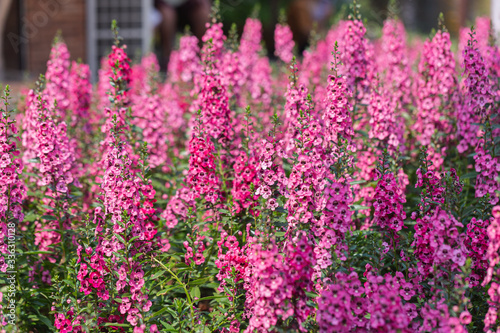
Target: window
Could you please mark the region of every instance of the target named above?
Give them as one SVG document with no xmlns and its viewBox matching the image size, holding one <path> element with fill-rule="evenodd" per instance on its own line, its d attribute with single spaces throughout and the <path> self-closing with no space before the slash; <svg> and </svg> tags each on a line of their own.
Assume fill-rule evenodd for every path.
<svg viewBox="0 0 500 333">
<path fill-rule="evenodd" d="M 153 5 L 151 0 L 87 0 L 87 48 L 89 65 L 92 71 L 94 82 L 97 77 L 97 70 L 99 67 L 100 59 L 108 54 L 114 41 L 111 29 L 111 23 L 114 18 L 117 22 L 119 27 L 119 33 L 123 40 L 122 42 L 127 45 L 127 53 L 131 59 L 138 57 L 149 51 L 151 38 L 150 13 Z"/>
</svg>

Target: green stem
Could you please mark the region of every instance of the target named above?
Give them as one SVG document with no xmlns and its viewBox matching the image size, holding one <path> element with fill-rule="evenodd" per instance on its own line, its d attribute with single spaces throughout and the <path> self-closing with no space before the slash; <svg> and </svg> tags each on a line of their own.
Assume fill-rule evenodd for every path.
<svg viewBox="0 0 500 333">
<path fill-rule="evenodd" d="M 202 269 L 202 275 L 204 275 L 204 273 L 208 265 L 208 263 L 212 255 L 213 251 L 214 248 L 216 243 L 215 241 L 215 237 L 213 237 L 213 241 L 210 247 L 208 255 L 204 263 L 204 265 Z M 218 228 L 219 222 L 218 220 L 216 224 L 215 230 L 216 234 L 218 232 Z"/>
<path fill-rule="evenodd" d="M 192 330 L 194 330 L 195 325 L 194 318 L 195 317 L 193 307 L 193 303 L 192 301 L 189 293 L 186 286 L 179 278 L 176 274 L 157 259 L 153 258 L 159 265 L 172 275 L 177 282 L 181 285 L 185 293 L 190 307 L 191 317 Z"/>
</svg>

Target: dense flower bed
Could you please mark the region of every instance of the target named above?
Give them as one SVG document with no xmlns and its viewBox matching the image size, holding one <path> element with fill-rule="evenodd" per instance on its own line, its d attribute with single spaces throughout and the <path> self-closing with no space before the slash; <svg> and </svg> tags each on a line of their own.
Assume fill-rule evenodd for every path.
<svg viewBox="0 0 500 333">
<path fill-rule="evenodd" d="M 160 80 L 157 58 L 146 55 L 140 63 L 132 64 L 113 24 L 116 40 L 108 58 L 103 60 L 96 86 L 91 85 L 89 66 L 72 61 L 63 40 L 55 39 L 46 73 L 14 110 L 6 88 L 0 123 L 0 292 L 3 332 L 353 332 L 500 332 L 498 314 L 500 302 L 500 50 L 490 38 L 490 21 L 479 17 L 474 28 L 461 30 L 457 54 L 443 25 L 427 39 L 408 41 L 403 24 L 398 19 L 386 19 L 379 39 L 369 40 L 361 19 L 355 10 L 347 19 L 339 22 L 295 59 L 291 29 L 285 24 L 276 25 L 276 60 L 262 55 L 260 21 L 248 18 L 241 38 L 225 38 L 221 24 L 214 20 L 208 27 L 201 48 L 193 36 L 181 36 L 179 49 L 172 53 L 166 80 Z"/>
</svg>

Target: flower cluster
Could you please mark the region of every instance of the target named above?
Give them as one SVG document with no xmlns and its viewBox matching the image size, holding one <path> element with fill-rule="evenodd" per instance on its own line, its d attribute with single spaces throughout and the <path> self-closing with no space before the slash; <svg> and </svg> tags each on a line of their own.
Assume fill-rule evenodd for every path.
<svg viewBox="0 0 500 333">
<path fill-rule="evenodd" d="M 369 122 L 370 128 L 368 134 L 371 139 L 375 138 L 387 144 L 392 152 L 398 151 L 399 147 L 403 142 L 404 130 L 401 126 L 397 126 L 397 120 L 395 112 L 395 104 L 389 98 L 389 94 L 385 91 L 378 92 L 374 90 L 371 95 L 368 111 L 370 118 Z"/>
<path fill-rule="evenodd" d="M 482 122 L 488 113 L 488 109 L 487 105 L 492 99 L 493 94 L 488 71 L 483 58 L 476 46 L 477 42 L 474 37 L 474 31 L 472 31 L 468 43 L 463 52 L 464 64 L 464 99 L 457 113 L 457 118 L 458 134 L 461 140 L 457 148 L 459 152 L 464 152 L 470 147 L 474 147 L 478 141 L 478 126 L 471 124 Z"/>
<path fill-rule="evenodd" d="M 318 310 L 317 315 L 320 332 L 346 332 L 359 331 L 382 332 L 412 332 L 410 322 L 417 316 L 416 307 L 413 303 L 406 303 L 416 294 L 412 282 L 406 282 L 402 272 L 393 277 L 389 274 L 378 276 L 368 272 L 366 283 L 362 284 L 356 272 L 348 274 L 339 271 L 330 285 L 322 292 L 318 301 Z"/>
<path fill-rule="evenodd" d="M 176 191 L 175 195 L 171 197 L 165 209 L 161 214 L 161 216 L 165 221 L 165 226 L 169 229 L 173 228 L 179 223 L 179 218 L 183 219 L 187 218 L 188 212 L 188 207 L 192 207 L 194 202 L 192 198 L 193 196 L 191 190 L 185 187 Z"/>
<path fill-rule="evenodd" d="M 224 146 L 230 142 L 233 136 L 230 120 L 230 116 L 231 112 L 229 108 L 228 96 L 226 87 L 222 85 L 220 76 L 217 76 L 210 73 L 212 69 L 209 66 L 208 71 L 209 72 L 204 74 L 201 82 L 202 86 L 198 99 L 199 110 L 201 110 L 200 125 L 208 138 L 214 139 Z"/>
<path fill-rule="evenodd" d="M 201 196 L 208 202 L 214 204 L 219 200 L 220 181 L 215 171 L 216 169 L 214 153 L 215 149 L 212 142 L 210 140 L 194 136 L 189 143 L 189 151 L 190 155 L 189 162 L 189 171 L 187 175 L 186 182 L 189 184 L 192 191 L 189 199 L 193 200 Z"/>
<path fill-rule="evenodd" d="M 239 156 L 236 157 L 234 165 L 234 170 L 235 178 L 233 182 L 232 194 L 234 199 L 236 200 L 234 209 L 236 213 L 246 209 L 252 209 L 256 204 L 257 196 L 252 192 L 252 188 L 258 188 L 259 184 L 259 179 L 257 173 L 257 168 L 258 166 L 256 158 L 252 156 L 249 158 L 245 152 L 240 152 Z"/>
<path fill-rule="evenodd" d="M 466 256 L 464 250 L 463 240 L 459 237 L 460 233 L 460 228 L 463 228 L 463 224 L 459 222 L 452 216 L 448 212 L 436 207 L 435 212 L 432 216 L 428 215 L 418 218 L 415 227 L 415 254 L 419 261 L 419 272 L 423 278 L 430 276 L 429 274 L 436 276 L 436 274 L 446 274 L 440 271 L 435 271 L 438 266 L 450 265 L 451 270 L 455 269 L 465 264 Z"/>
<path fill-rule="evenodd" d="M 467 225 L 466 237 L 464 244 L 468 250 L 467 257 L 472 258 L 471 268 L 473 271 L 468 280 L 471 287 L 477 286 L 484 276 L 488 267 L 487 257 L 488 243 L 488 234 L 489 220 L 483 220 L 473 217 Z"/>
<path fill-rule="evenodd" d="M 132 295 L 128 297 L 123 296 L 120 303 L 114 305 L 120 312 L 132 326 L 137 326 L 142 317 L 142 313 L 148 311 L 152 304 L 144 290 L 144 271 L 139 260 L 152 251 L 154 244 L 153 240 L 157 232 L 154 222 L 158 220 L 153 207 L 155 192 L 151 185 L 134 175 L 127 153 L 119 145 L 112 148 L 106 158 L 107 167 L 101 183 L 103 208 L 99 207 L 95 209 L 94 216 L 98 241 L 95 247 L 80 247 L 79 254 L 80 269 L 78 278 L 81 283 L 80 291 L 86 294 L 94 294 L 104 301 L 110 298 L 108 286 L 113 283 L 117 292 L 128 292 Z M 117 253 L 126 249 L 128 258 L 124 261 Z M 133 244 L 133 248 L 127 249 L 128 243 Z M 117 277 L 109 272 L 117 271 Z M 115 319 L 109 319 L 111 323 Z"/>
<path fill-rule="evenodd" d="M 75 156 L 67 135 L 67 127 L 64 122 L 57 124 L 50 118 L 44 116 L 41 109 L 41 118 L 35 136 L 36 140 L 33 148 L 38 152 L 37 156 L 40 160 L 40 165 L 36 167 L 40 173 L 40 178 L 37 185 L 44 186 L 53 185 L 56 191 L 62 193 L 67 193 L 69 184 L 73 183 L 76 185 L 80 184 L 76 178 L 76 171 Z M 39 108 L 45 108 L 42 104 Z"/>
<path fill-rule="evenodd" d="M 70 55 L 67 47 L 64 42 L 56 40 L 51 50 L 50 57 L 47 63 L 47 69 L 45 77 L 46 81 L 46 86 L 44 92 L 44 96 L 48 104 L 48 108 L 56 111 L 55 115 L 61 116 L 64 120 L 66 118 L 69 108 L 73 106 L 70 99 L 71 89 L 76 82 L 71 81 L 70 66 Z"/>
<path fill-rule="evenodd" d="M 230 279 L 237 283 L 244 280 L 246 276 L 247 261 L 247 257 L 245 252 L 245 248 L 241 248 L 235 235 L 229 235 L 224 230 L 221 234 L 220 240 L 217 242 L 218 248 L 218 258 L 214 261 L 219 271 L 217 277 L 221 282 L 218 289 L 221 293 L 227 284 L 227 279 Z M 237 294 L 237 290 L 233 290 L 233 295 Z"/>
<path fill-rule="evenodd" d="M 381 38 L 369 38 L 355 0 L 351 16 L 329 27 L 325 37 L 312 33 L 309 48 L 295 58 L 293 36 L 288 25 L 276 26 L 276 62 L 262 52 L 262 24 L 255 18 L 247 19 L 240 41 L 235 24 L 226 39 L 224 26 L 217 21 L 218 1 L 201 43 L 187 32 L 172 55 L 166 75 L 162 75 L 155 55 L 149 54 L 132 66 L 113 24 L 115 44 L 101 64 L 97 86 L 92 87 L 88 65 L 71 62 L 64 43 L 56 42 L 51 53 L 46 78 L 17 102 L 16 118 L 23 126 L 19 136 L 5 95 L 0 105 L 0 331 L 154 333 L 172 331 L 235 333 L 240 332 L 455 332 L 497 331 L 500 302 L 500 222 L 499 191 L 499 97 L 500 49 L 488 40 L 489 20 L 480 19 L 476 43 L 473 32 L 468 45 L 461 36 L 463 75 L 455 69 L 455 51 L 444 25 L 425 43 L 417 36 L 408 43 L 404 26 L 396 18 L 385 21 Z M 31 298 L 11 306 L 20 291 Z"/>
<path fill-rule="evenodd" d="M 89 110 L 91 102 L 92 92 L 92 85 L 90 81 L 90 69 L 88 65 L 75 62 L 73 62 L 71 67 L 70 78 L 71 84 L 69 88 L 69 98 L 71 107 L 73 111 L 71 121 L 71 126 L 75 127 L 79 123 L 83 123 L 82 126 L 85 133 L 90 133 L 91 129 L 88 121 L 90 116 Z"/>
<path fill-rule="evenodd" d="M 488 245 L 486 256 L 488 263 L 487 275 L 481 285 L 484 286 L 489 285 L 488 293 L 489 297 L 488 303 L 489 308 L 484 320 L 485 329 L 490 329 L 497 327 L 498 309 L 500 302 L 500 282 L 498 278 L 500 274 L 498 267 L 500 260 L 500 206 L 493 207 L 491 222 L 487 228 L 487 235 L 490 241 Z"/>
<path fill-rule="evenodd" d="M 271 141 L 263 140 L 261 154 L 259 159 L 258 174 L 260 182 L 259 186 L 256 191 L 255 194 L 265 199 L 267 203 L 266 207 L 273 211 L 279 206 L 275 196 L 275 192 L 279 192 L 281 194 L 285 194 L 288 180 L 282 167 L 277 162 L 277 157 L 284 157 L 284 151 L 280 144 L 274 140 Z"/>
<path fill-rule="evenodd" d="M 259 60 L 259 53 L 262 48 L 260 44 L 262 36 L 262 24 L 259 20 L 251 18 L 247 18 L 243 31 L 241 38 L 239 49 L 240 57 L 240 61 L 243 69 L 243 73 L 250 75 L 252 75 L 252 70 L 256 67 Z M 256 82 L 261 82 L 261 80 L 256 80 Z"/>
<path fill-rule="evenodd" d="M 476 197 L 483 197 L 488 194 L 492 205 L 496 205 L 499 201 L 498 191 L 500 191 L 500 180 L 498 176 L 500 171 L 500 157 L 491 155 L 491 153 L 485 151 L 484 141 L 482 140 L 476 150 L 478 154 L 474 155 L 475 165 L 475 169 L 478 174 L 476 181 Z"/>
<path fill-rule="evenodd" d="M 9 91 L 7 87 L 5 98 L 0 104 L 3 104 L 2 113 L 0 120 L 0 254 L 12 254 L 8 245 L 8 239 L 15 236 L 13 232 L 19 223 L 23 222 L 25 214 L 22 208 L 22 203 L 27 194 L 27 188 L 20 177 L 24 167 L 20 157 L 20 152 L 17 146 L 18 137 L 16 123 L 10 119 L 11 111 L 7 109 L 9 105 L 8 98 Z M 11 271 L 15 270 L 12 259 L 6 262 L 4 257 L 0 255 L 0 271 L 4 273 L 8 270 Z"/>
<path fill-rule="evenodd" d="M 352 226 L 352 212 L 349 207 L 353 201 L 351 188 L 347 181 L 341 180 L 333 182 L 325 188 L 326 205 L 316 227 L 313 230 L 318 241 L 314 249 L 315 261 L 313 280 L 320 280 L 322 277 L 322 270 L 329 268 L 333 264 L 332 251 L 333 249 L 337 259 L 344 261 L 347 259 L 346 254 L 348 247 L 345 241 L 346 237 Z M 317 284 L 316 289 L 321 288 Z"/>
<path fill-rule="evenodd" d="M 284 320 L 292 316 L 298 321 L 299 325 L 304 322 L 312 310 L 306 302 L 307 298 L 305 291 L 311 291 L 311 263 L 313 262 L 312 247 L 304 236 L 288 244 L 285 250 L 286 255 L 283 257 L 276 244 L 271 243 L 264 247 L 260 244 L 252 244 L 248 250 L 248 264 L 245 276 L 246 302 L 246 315 L 249 319 L 248 332 L 265 332 L 277 324 L 279 319 Z M 301 325 L 300 331 L 305 331 Z"/>
<path fill-rule="evenodd" d="M 383 230 L 389 232 L 393 238 L 397 238 L 397 233 L 403 228 L 406 217 L 406 213 L 403 209 L 403 205 L 406 201 L 405 196 L 392 173 L 387 173 L 379 180 L 375 190 L 373 208 L 374 206 L 374 224 L 378 225 Z"/>
<path fill-rule="evenodd" d="M 167 122 L 166 115 L 166 111 L 159 95 L 154 94 L 152 95 L 141 95 L 136 97 L 136 103 L 133 108 L 133 113 L 134 119 L 130 122 L 134 125 L 144 129 L 142 133 L 143 140 L 149 144 L 151 148 L 149 151 L 149 163 L 152 168 L 159 167 L 165 167 L 170 163 L 168 155 L 169 149 L 169 138 L 165 124 Z"/>
<path fill-rule="evenodd" d="M 130 60 L 126 52 L 126 45 L 121 46 L 117 45 L 113 45 L 112 50 L 108 57 L 108 66 L 107 80 L 113 83 L 111 86 L 112 91 L 110 95 L 117 99 L 113 102 L 117 104 L 121 103 L 125 105 L 129 102 L 128 97 L 127 90 L 131 77 L 131 73 Z"/>
<path fill-rule="evenodd" d="M 325 141 L 331 144 L 337 144 L 339 135 L 344 140 L 350 140 L 354 133 L 352 126 L 351 105 L 348 99 L 353 96 L 348 88 L 347 83 L 344 77 L 338 77 L 331 74 L 328 78 L 328 82 L 327 93 L 325 101 L 325 110 L 322 117 L 325 125 Z"/>
<path fill-rule="evenodd" d="M 289 26 L 285 24 L 277 24 L 275 28 L 274 34 L 275 48 L 275 55 L 285 63 L 291 63 L 293 56 L 293 49 L 295 45 L 292 32 Z"/>
<path fill-rule="evenodd" d="M 206 26 L 207 29 L 205 33 L 202 38 L 204 44 L 201 51 L 202 53 L 202 62 L 206 63 L 207 61 L 211 61 L 215 62 L 221 59 L 223 54 L 224 42 L 226 39 L 222 28 L 223 26 L 221 22 L 216 22 L 214 19 L 211 23 L 207 23 Z M 208 59 L 211 57 L 212 59 Z"/>
<path fill-rule="evenodd" d="M 364 90 L 363 86 L 366 85 L 365 79 L 367 78 L 368 73 L 369 61 L 367 57 L 368 42 L 365 38 L 366 29 L 361 20 L 355 19 L 343 22 L 343 33 L 340 51 L 341 52 L 342 72 L 346 77 L 347 87 L 352 91 L 358 91 L 359 94 Z M 358 96 L 353 97 L 358 98 Z"/>
<path fill-rule="evenodd" d="M 384 55 L 380 57 L 381 63 L 377 65 L 385 71 L 386 80 L 389 84 L 389 88 L 392 92 L 391 96 L 394 102 L 404 104 L 410 103 L 411 93 L 411 83 L 408 53 L 407 47 L 405 42 L 406 38 L 406 32 L 403 24 L 400 20 L 390 19 L 385 21 L 382 30 L 382 51 Z"/>
<path fill-rule="evenodd" d="M 416 101 L 419 111 L 413 127 L 419 141 L 422 145 L 426 146 L 430 144 L 432 138 L 437 130 L 444 133 L 450 133 L 451 129 L 448 117 L 450 115 L 443 112 L 447 107 L 448 103 L 452 102 L 453 98 L 453 91 L 456 85 L 455 80 L 455 62 L 451 47 L 450 33 L 439 30 L 431 40 L 426 40 L 423 46 L 422 57 L 418 65 L 419 75 L 415 86 L 416 92 Z"/>
<path fill-rule="evenodd" d="M 205 248 L 204 236 L 200 236 L 202 237 L 197 237 L 195 241 L 191 243 L 194 246 L 191 246 L 190 242 L 186 241 L 182 244 L 186 248 L 185 261 L 186 265 L 191 265 L 192 259 L 194 260 L 195 265 L 201 265 L 205 262 L 205 258 L 203 252 L 204 252 L 206 247 Z"/>
<path fill-rule="evenodd" d="M 201 71 L 201 65 L 199 55 L 198 39 L 194 36 L 182 36 L 179 41 L 180 46 L 178 51 L 173 51 L 170 56 L 168 67 L 168 71 L 171 75 L 173 82 L 181 81 L 184 82 L 188 82 L 192 80 L 197 73 Z"/>
</svg>

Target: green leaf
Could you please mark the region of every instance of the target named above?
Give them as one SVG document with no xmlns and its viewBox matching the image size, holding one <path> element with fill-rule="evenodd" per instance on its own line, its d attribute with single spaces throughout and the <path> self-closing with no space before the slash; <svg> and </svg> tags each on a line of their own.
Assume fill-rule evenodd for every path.
<svg viewBox="0 0 500 333">
<path fill-rule="evenodd" d="M 179 330 L 175 328 L 171 325 L 163 321 L 161 321 L 162 324 L 167 331 L 168 332 L 179 332 Z"/>
<path fill-rule="evenodd" d="M 356 204 L 352 204 L 354 205 L 350 205 L 351 210 L 353 211 L 357 211 L 361 210 L 370 209 L 370 207 Z"/>
<path fill-rule="evenodd" d="M 187 284 L 190 285 L 194 285 L 192 286 L 204 284 L 205 282 L 209 280 L 209 277 L 205 277 L 207 278 L 202 278 L 195 280 L 192 281 Z"/>
<path fill-rule="evenodd" d="M 67 279 L 64 279 L 63 282 L 64 282 L 71 287 L 75 288 L 73 287 L 75 287 L 74 282 L 75 281 L 71 281 Z"/>
<path fill-rule="evenodd" d="M 193 288 L 192 287 L 190 294 L 193 299 L 199 299 L 201 295 L 201 294 L 200 290 L 198 286 L 197 286 Z"/>
<path fill-rule="evenodd" d="M 109 323 L 105 323 L 103 326 L 107 327 L 111 326 L 122 327 L 130 327 L 130 325 L 125 323 L 113 323 L 107 322 Z"/>
<path fill-rule="evenodd" d="M 210 283 L 205 285 L 206 288 L 210 288 L 215 289 L 219 287 L 219 283 Z"/>
<path fill-rule="evenodd" d="M 23 174 L 30 177 L 39 178 L 39 176 L 37 174 L 28 172 L 24 172 Z"/>
<path fill-rule="evenodd" d="M 124 261 L 122 262 L 127 262 L 127 260 L 125 260 L 125 259 L 120 253 L 116 252 L 112 252 L 112 254 L 122 259 Z"/>
<path fill-rule="evenodd" d="M 24 252 L 23 255 L 40 254 L 52 254 L 55 252 L 49 251 L 27 251 L 29 252 Z"/>
<path fill-rule="evenodd" d="M 160 271 L 154 274 L 151 278 L 152 279 L 156 279 L 164 274 L 166 272 L 163 270 Z"/>
<path fill-rule="evenodd" d="M 41 219 L 54 221 L 58 220 L 57 217 L 49 215 L 44 215 L 40 217 L 42 218 Z"/>
<path fill-rule="evenodd" d="M 52 328 L 53 328 L 53 326 L 50 320 L 46 317 L 42 315 L 39 315 L 38 317 L 47 327 Z"/>
<path fill-rule="evenodd" d="M 156 295 L 159 296 L 165 295 L 165 294 L 176 287 L 177 286 L 171 286 L 171 287 L 164 289 L 158 292 Z"/>
<path fill-rule="evenodd" d="M 282 207 L 278 207 L 275 209 L 277 212 L 284 213 L 288 213 L 288 211 Z"/>
<path fill-rule="evenodd" d="M 460 177 L 460 179 L 468 179 L 477 177 L 478 173 L 476 172 L 470 172 Z"/>
<path fill-rule="evenodd" d="M 166 311 L 167 311 L 167 307 L 165 307 L 156 312 L 151 315 L 148 319 L 149 319 L 153 318 L 161 314 Z"/>
<path fill-rule="evenodd" d="M 114 233 L 114 235 L 123 245 L 125 242 L 125 241 L 121 235 L 116 233 Z"/>
<path fill-rule="evenodd" d="M 208 300 L 218 299 L 223 298 L 227 298 L 227 296 L 223 295 L 216 295 L 212 296 L 209 296 L 201 298 L 197 300 L 196 301 L 196 302 Z"/>
<path fill-rule="evenodd" d="M 318 294 L 310 292 L 305 292 L 305 293 L 308 297 L 315 298 L 319 296 Z"/>
</svg>

